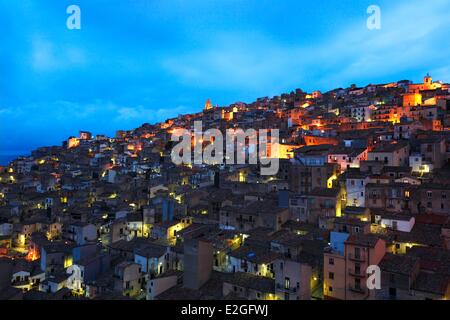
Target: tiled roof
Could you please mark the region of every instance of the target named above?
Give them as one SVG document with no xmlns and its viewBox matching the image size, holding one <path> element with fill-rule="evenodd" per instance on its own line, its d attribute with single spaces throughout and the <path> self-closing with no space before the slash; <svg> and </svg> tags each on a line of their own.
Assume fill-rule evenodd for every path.
<svg viewBox="0 0 450 320">
<path fill-rule="evenodd" d="M 387 253 L 380 262 L 379 266 L 382 270 L 387 272 L 400 274 L 407 275 L 411 275 L 413 271 L 417 268 L 419 264 L 419 260 L 413 256 L 405 255 L 398 255 Z"/>
</svg>

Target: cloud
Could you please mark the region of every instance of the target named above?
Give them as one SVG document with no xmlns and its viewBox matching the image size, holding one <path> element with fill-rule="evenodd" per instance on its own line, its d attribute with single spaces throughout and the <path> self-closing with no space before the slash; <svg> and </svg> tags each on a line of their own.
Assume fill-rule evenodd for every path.
<svg viewBox="0 0 450 320">
<path fill-rule="evenodd" d="M 106 7 L 91 1 L 82 1 L 83 29 L 79 32 L 68 32 L 65 26 L 65 4 L 54 6 L 28 1 L 0 1 L 5 9 L 0 12 L 0 28 L 6 35 L 0 48 L 0 67 L 3 76 L 0 80 L 0 132 L 10 138 L 7 143 L 21 145 L 40 145 L 60 140 L 82 129 L 108 134 L 118 129 L 130 129 L 146 122 L 156 122 L 185 113 L 197 111 L 208 96 L 223 105 L 239 100 L 250 102 L 260 96 L 277 94 L 300 87 L 309 91 L 318 89 L 327 90 L 340 86 L 402 79 L 419 80 L 421 75 L 429 71 L 434 79 L 450 81 L 450 69 L 448 61 L 450 46 L 446 40 L 450 24 L 450 2 L 446 0 L 378 1 L 382 11 L 382 30 L 370 32 L 366 27 L 366 7 L 349 1 L 330 1 L 320 6 L 306 1 L 285 1 L 278 3 L 257 0 L 217 2 L 200 1 L 147 1 L 137 4 L 114 4 Z"/>
<path fill-rule="evenodd" d="M 200 48 L 186 54 L 169 57 L 162 61 L 162 67 L 168 72 L 172 74 L 185 84 L 219 89 L 232 88 L 256 89 L 261 87 L 270 88 L 274 82 L 282 82 L 286 76 L 285 71 L 290 69 L 292 61 L 302 56 L 303 48 L 289 48 L 273 41 L 259 33 L 233 34 L 233 33 L 216 34 L 215 41 L 207 48 Z"/>
<path fill-rule="evenodd" d="M 331 89 L 340 84 L 349 84 L 361 79 L 376 78 L 387 76 L 440 64 L 450 53 L 450 47 L 441 41 L 446 37 L 446 30 L 450 30 L 450 3 L 440 0 L 425 2 L 416 0 L 393 5 L 387 4 L 381 6 L 382 18 L 382 30 L 372 31 L 367 29 L 365 12 L 361 14 L 361 19 L 343 26 L 330 36 L 315 42 L 290 42 L 274 41 L 270 35 L 259 33 L 225 32 L 217 34 L 214 41 L 210 42 L 207 47 L 200 47 L 184 54 L 170 57 L 163 61 L 163 67 L 183 83 L 203 87 L 219 87 L 251 89 L 277 87 L 286 87 L 301 83 L 308 85 L 312 90 L 316 86 L 326 86 Z M 305 83 L 313 78 L 315 83 Z"/>
<path fill-rule="evenodd" d="M 52 71 L 65 71 L 68 69 L 75 67 L 84 66 L 87 64 L 87 60 L 84 51 L 78 47 L 67 45 L 57 45 L 50 41 L 39 36 L 35 36 L 32 41 L 31 65 L 35 72 Z"/>
<path fill-rule="evenodd" d="M 443 80 L 447 80 L 444 82 L 450 82 L 450 66 L 445 66 L 445 67 L 433 69 L 431 72 L 435 79 Z"/>
<path fill-rule="evenodd" d="M 131 120 L 138 120 L 146 122 L 157 122 L 166 120 L 168 118 L 176 116 L 179 114 L 191 112 L 191 108 L 184 106 L 179 106 L 175 108 L 146 108 L 142 106 L 138 106 L 136 107 L 122 107 L 117 109 L 117 115 L 115 119 L 116 121 Z"/>
<path fill-rule="evenodd" d="M 59 100 L 61 101 L 35 103 L 16 107 L 9 106 L 0 108 L 1 123 L 0 128 L 0 136 L 7 136 L 14 135 L 14 139 L 5 139 L 1 141 L 0 152 L 12 152 L 12 150 L 30 150 L 41 146 L 58 144 L 72 135 L 77 135 L 79 130 L 87 130 L 97 134 L 106 134 L 112 136 L 116 130 L 123 129 L 128 130 L 133 129 L 147 122 L 152 123 L 163 121 L 180 113 L 187 113 L 193 109 L 186 106 L 179 106 L 175 108 L 153 108 L 141 106 L 122 106 L 110 101 L 96 100 L 87 103 Z"/>
</svg>

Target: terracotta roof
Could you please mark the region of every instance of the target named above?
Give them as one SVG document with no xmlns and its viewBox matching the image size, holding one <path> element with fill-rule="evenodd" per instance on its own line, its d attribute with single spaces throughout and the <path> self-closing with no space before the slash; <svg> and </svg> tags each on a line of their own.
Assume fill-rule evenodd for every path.
<svg viewBox="0 0 450 320">
<path fill-rule="evenodd" d="M 414 270 L 419 267 L 419 259 L 415 257 L 407 255 L 396 255 L 391 253 L 387 253 L 380 262 L 379 266 L 382 270 L 387 272 L 400 274 L 407 275 L 411 275 Z"/>
<path fill-rule="evenodd" d="M 443 275 L 425 272 L 420 272 L 413 286 L 413 290 L 420 291 L 428 293 L 436 294 L 444 296 L 450 284 L 450 278 Z"/>
<path fill-rule="evenodd" d="M 350 244 L 367 247 L 367 246 L 371 247 L 375 247 L 375 246 L 380 239 L 378 236 L 370 234 L 366 235 L 360 234 L 355 235 L 357 234 L 349 236 L 349 237 L 345 242 L 345 244 Z"/>
<path fill-rule="evenodd" d="M 251 289 L 264 292 L 265 293 L 275 293 L 275 280 L 270 278 L 259 276 L 254 275 L 249 273 L 240 272 L 232 273 L 232 274 L 223 281 L 227 283 L 238 286 L 248 289 Z"/>
</svg>

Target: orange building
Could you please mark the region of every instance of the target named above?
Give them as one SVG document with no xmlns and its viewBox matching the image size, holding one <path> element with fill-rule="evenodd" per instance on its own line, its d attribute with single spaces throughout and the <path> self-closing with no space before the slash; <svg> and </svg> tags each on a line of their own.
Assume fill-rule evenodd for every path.
<svg viewBox="0 0 450 320">
<path fill-rule="evenodd" d="M 269 158 L 288 159 L 292 159 L 294 156 L 294 150 L 299 148 L 303 146 L 301 145 L 297 145 L 285 144 L 275 143 L 273 144 L 267 144 L 267 154 Z"/>
<path fill-rule="evenodd" d="M 417 93 L 421 91 L 428 90 L 436 90 L 442 88 L 442 84 L 439 82 L 433 82 L 432 77 L 427 74 L 424 78 L 424 82 L 421 84 L 412 84 L 408 86 L 408 91 L 411 93 Z"/>
<path fill-rule="evenodd" d="M 386 242 L 375 235 L 367 234 L 350 235 L 344 243 L 344 250 L 343 255 L 336 251 L 330 250 L 325 251 L 324 256 L 324 286 L 323 290 L 325 299 L 353 300 L 374 299 L 376 291 L 367 289 L 367 283 L 368 275 L 367 270 L 369 266 L 378 265 L 383 258 L 386 252 Z"/>
<path fill-rule="evenodd" d="M 74 148 L 79 146 L 80 144 L 80 140 L 78 138 L 72 137 L 73 138 L 69 138 L 67 145 L 68 149 Z"/>
<path fill-rule="evenodd" d="M 321 145 L 325 144 L 334 145 L 338 145 L 338 141 L 336 138 L 330 137 L 312 136 L 304 135 L 303 137 L 306 145 L 308 146 Z"/>
<path fill-rule="evenodd" d="M 422 94 L 418 93 L 408 93 L 403 95 L 403 106 L 406 107 L 417 106 L 422 105 L 423 101 L 422 100 Z"/>
</svg>

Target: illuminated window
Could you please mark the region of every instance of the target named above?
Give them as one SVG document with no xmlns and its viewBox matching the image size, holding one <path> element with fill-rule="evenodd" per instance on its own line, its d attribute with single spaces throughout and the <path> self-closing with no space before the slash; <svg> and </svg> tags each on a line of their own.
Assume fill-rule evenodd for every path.
<svg viewBox="0 0 450 320">
<path fill-rule="evenodd" d="M 290 278 L 286 277 L 285 280 L 285 288 L 288 289 L 290 288 Z"/>
</svg>

